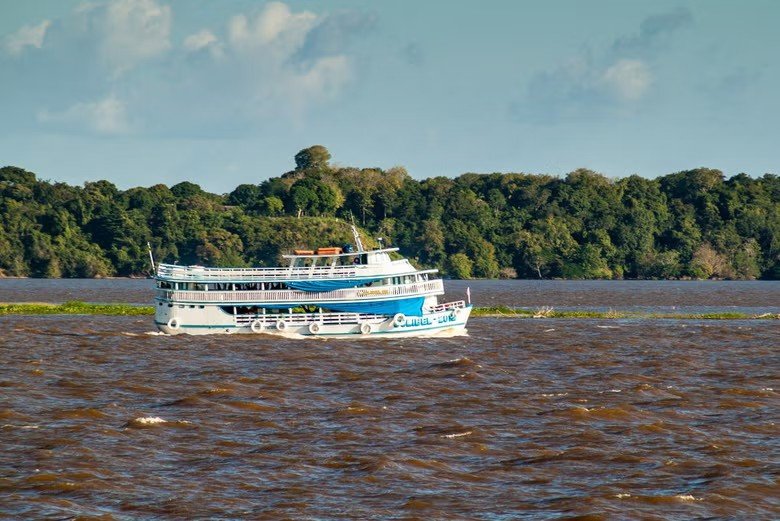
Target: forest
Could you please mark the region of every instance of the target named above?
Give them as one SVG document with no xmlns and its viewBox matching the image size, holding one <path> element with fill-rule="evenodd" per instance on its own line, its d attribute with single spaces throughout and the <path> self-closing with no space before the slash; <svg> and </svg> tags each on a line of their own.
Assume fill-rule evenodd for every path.
<svg viewBox="0 0 780 521">
<path fill-rule="evenodd" d="M 780 279 L 780 177 L 769 173 L 756 178 L 740 173 L 727 179 L 720 170 L 704 168 L 682 171 L 651 179 L 634 175 L 615 180 L 583 168 L 561 176 L 519 173 L 465 174 L 455 177 L 412 178 L 402 166 L 388 169 L 333 166 L 327 148 L 316 144 L 295 154 L 295 169 L 255 184 L 241 184 L 228 194 L 210 194 L 193 182 L 121 189 L 105 179 L 76 186 L 38 179 L 34 173 L 12 166 L 0 167 L 0 276 L 64 277 L 147 276 L 151 270 L 146 246 L 149 242 L 158 261 L 221 266 L 264 266 L 278 264 L 280 255 L 294 248 L 339 245 L 352 242 L 349 221 L 359 226 L 368 243 L 396 246 L 419 267 L 435 267 L 451 278 L 694 279 Z"/>
</svg>

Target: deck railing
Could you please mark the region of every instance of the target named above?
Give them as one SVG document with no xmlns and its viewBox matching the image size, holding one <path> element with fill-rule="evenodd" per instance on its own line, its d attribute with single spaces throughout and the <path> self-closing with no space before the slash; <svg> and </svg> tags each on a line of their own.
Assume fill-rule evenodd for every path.
<svg viewBox="0 0 780 521">
<path fill-rule="evenodd" d="M 278 320 L 283 320 L 288 326 L 305 325 L 315 322 L 326 325 L 359 324 L 363 322 L 372 322 L 376 323 L 388 320 L 388 316 L 384 315 L 360 313 L 336 313 L 331 312 L 322 314 L 316 313 L 289 313 L 242 315 L 235 315 L 236 326 L 248 326 L 256 320 L 266 327 L 275 325 Z"/>
<path fill-rule="evenodd" d="M 462 300 L 458 301 L 449 302 L 429 307 L 428 310 L 433 313 L 443 311 L 450 309 L 456 309 L 465 307 L 466 303 Z"/>
<path fill-rule="evenodd" d="M 324 292 L 309 292 L 294 290 L 238 291 L 184 291 L 161 289 L 157 289 L 157 298 L 173 302 L 190 303 L 223 303 L 228 304 L 239 303 L 301 303 L 347 301 L 376 300 L 391 300 L 395 297 L 436 295 L 443 294 L 443 283 L 441 279 L 429 281 L 398 285 L 351 288 Z"/>
<path fill-rule="evenodd" d="M 158 278 L 183 281 L 225 281 L 230 282 L 241 281 L 301 279 L 319 279 L 369 277 L 385 275 L 407 274 L 417 272 L 406 259 L 380 264 L 280 267 L 258 268 L 211 268 L 162 264 L 158 266 L 157 273 Z M 420 273 L 436 272 L 434 270 L 424 270 Z"/>
</svg>

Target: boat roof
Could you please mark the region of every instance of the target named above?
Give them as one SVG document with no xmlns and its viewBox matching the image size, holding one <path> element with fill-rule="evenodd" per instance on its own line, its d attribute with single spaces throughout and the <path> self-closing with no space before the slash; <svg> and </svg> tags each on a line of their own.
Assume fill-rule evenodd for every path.
<svg viewBox="0 0 780 521">
<path fill-rule="evenodd" d="M 386 253 L 398 251 L 399 247 L 392 247 L 390 248 L 360 251 L 355 251 L 347 253 L 335 253 L 319 254 L 315 253 L 309 254 L 287 254 L 281 256 L 286 259 L 303 258 L 316 258 L 349 257 L 372 253 Z"/>
<path fill-rule="evenodd" d="M 410 269 L 394 272 L 382 272 L 362 271 L 370 265 L 350 266 L 339 266 L 340 270 L 334 272 L 331 267 L 324 266 L 311 268 L 270 267 L 236 268 L 207 267 L 198 265 L 175 265 L 160 263 L 155 278 L 159 280 L 199 282 L 282 282 L 290 280 L 334 280 L 346 278 L 351 279 L 375 279 L 420 274 L 430 274 L 437 273 L 437 269 L 417 270 L 410 265 Z M 398 263 L 403 261 L 394 261 Z"/>
</svg>

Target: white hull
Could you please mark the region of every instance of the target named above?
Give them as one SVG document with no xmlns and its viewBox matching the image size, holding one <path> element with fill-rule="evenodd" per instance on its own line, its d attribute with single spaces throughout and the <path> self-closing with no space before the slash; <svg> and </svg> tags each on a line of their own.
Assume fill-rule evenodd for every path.
<svg viewBox="0 0 780 521">
<path fill-rule="evenodd" d="M 451 306 L 418 316 L 388 316 L 352 313 L 298 313 L 252 316 L 237 316 L 229 315 L 216 306 L 168 305 L 161 301 L 157 301 L 155 322 L 159 330 L 170 335 L 183 334 L 197 335 L 210 334 L 263 334 L 289 337 L 362 338 L 395 337 L 455 336 L 467 333 L 465 327 L 471 311 L 471 306 Z"/>
</svg>

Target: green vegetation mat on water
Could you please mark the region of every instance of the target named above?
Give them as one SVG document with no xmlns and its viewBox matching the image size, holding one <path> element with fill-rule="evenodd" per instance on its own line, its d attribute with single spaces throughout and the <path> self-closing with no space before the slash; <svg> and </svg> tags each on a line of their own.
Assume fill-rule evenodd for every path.
<svg viewBox="0 0 780 521">
<path fill-rule="evenodd" d="M 154 315 L 154 307 L 112 303 L 87 303 L 79 301 L 70 301 L 61 304 L 36 302 L 18 303 L 0 303 L 0 315 L 51 315 L 56 314 L 89 315 L 123 315 L 127 316 Z"/>
<path fill-rule="evenodd" d="M 550 307 L 543 307 L 536 310 L 499 306 L 497 307 L 475 307 L 472 312 L 472 317 L 511 318 L 623 319 L 655 319 L 722 320 L 767 319 L 780 319 L 780 314 L 765 313 L 758 314 L 731 312 L 695 314 L 689 313 L 655 313 L 611 310 L 605 311 L 583 310 L 563 310 L 557 311 Z M 70 301 L 61 304 L 36 302 L 18 303 L 0 303 L 0 315 L 94 315 L 139 316 L 154 315 L 154 307 L 127 304 L 105 303 L 88 303 L 77 301 Z"/>
</svg>

